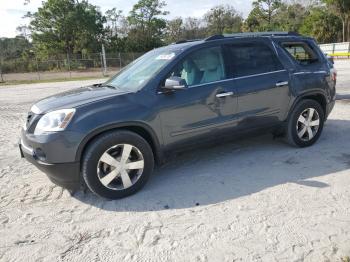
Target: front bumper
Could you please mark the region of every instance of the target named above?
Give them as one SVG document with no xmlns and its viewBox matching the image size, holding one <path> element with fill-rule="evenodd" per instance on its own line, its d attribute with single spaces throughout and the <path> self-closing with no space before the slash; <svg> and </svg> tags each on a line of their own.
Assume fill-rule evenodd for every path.
<svg viewBox="0 0 350 262">
<path fill-rule="evenodd" d="M 22 158 L 24 158 L 35 166 L 40 170 L 45 173 L 52 182 L 59 186 L 66 188 L 70 190 L 78 190 L 81 184 L 80 177 L 80 162 L 53 163 L 49 163 L 41 159 L 41 157 L 32 146 L 27 144 L 25 138 L 25 134 L 26 133 L 22 132 L 22 137 L 20 141 L 19 146 L 20 153 Z M 39 146 L 36 143 L 35 146 Z"/>
</svg>

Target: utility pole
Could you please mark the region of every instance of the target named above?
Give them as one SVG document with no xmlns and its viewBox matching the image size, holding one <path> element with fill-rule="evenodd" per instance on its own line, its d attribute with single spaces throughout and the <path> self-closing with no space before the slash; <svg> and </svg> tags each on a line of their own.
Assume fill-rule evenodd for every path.
<svg viewBox="0 0 350 262">
<path fill-rule="evenodd" d="M 121 71 L 122 67 L 122 61 L 121 54 L 119 51 L 119 70 L 117 71 Z"/>
<path fill-rule="evenodd" d="M 107 67 L 106 56 L 104 44 L 102 44 L 102 53 L 103 69 L 103 75 L 106 76 L 107 74 Z"/>
<path fill-rule="evenodd" d="M 36 68 L 37 70 L 38 80 L 42 79 L 40 77 L 39 66 L 38 59 L 35 53 Z"/>
<path fill-rule="evenodd" d="M 0 78 L 0 83 L 4 82 L 2 70 L 3 59 L 1 55 L 0 61 L 1 59 L 0 64 L 0 74 L 1 80 Z"/>
<path fill-rule="evenodd" d="M 2 45 L 2 41 L 0 38 L 0 78 L 1 76 L 0 82 L 4 82 L 2 69 L 3 63 L 3 52 Z"/>
<path fill-rule="evenodd" d="M 72 77 L 71 73 L 71 69 L 70 60 L 69 52 L 67 52 L 67 60 L 69 73 L 70 79 Z"/>
<path fill-rule="evenodd" d="M 100 54 L 101 68 L 101 71 L 103 77 L 104 75 L 104 70 L 103 61 L 103 57 L 102 52 L 98 53 Z"/>
</svg>

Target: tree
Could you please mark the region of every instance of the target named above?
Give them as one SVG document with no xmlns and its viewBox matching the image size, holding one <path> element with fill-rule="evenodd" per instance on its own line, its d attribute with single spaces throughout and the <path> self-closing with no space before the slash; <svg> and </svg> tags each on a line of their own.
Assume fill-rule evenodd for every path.
<svg viewBox="0 0 350 262">
<path fill-rule="evenodd" d="M 28 40 L 30 37 L 30 31 L 28 26 L 26 25 L 21 25 L 17 27 L 16 30 L 19 34 L 19 36 L 21 36 Z"/>
<path fill-rule="evenodd" d="M 102 40 L 104 33 L 103 25 L 105 21 L 105 17 L 101 13 L 97 7 L 90 4 L 84 0 L 80 1 L 70 0 L 46 0 L 36 13 L 26 15 L 31 19 L 30 28 L 32 35 L 33 43 L 37 50 L 44 53 L 54 52 L 71 54 L 75 52 L 91 52 L 95 51 L 100 47 L 98 43 Z"/>
<path fill-rule="evenodd" d="M 107 29 L 110 33 L 110 37 L 112 37 L 118 35 L 118 24 L 123 17 L 122 14 L 122 10 L 117 10 L 116 8 L 112 8 L 112 9 L 106 11 L 105 15 L 108 26 L 107 24 Z"/>
<path fill-rule="evenodd" d="M 183 39 L 184 27 L 183 28 L 184 23 L 183 19 L 181 17 L 177 17 L 179 18 L 176 18 L 167 22 L 166 33 L 166 41 L 167 43 L 171 43 L 176 42 L 182 39 Z"/>
<path fill-rule="evenodd" d="M 241 32 L 241 27 L 243 20 L 242 16 L 230 5 L 221 5 L 214 7 L 209 11 L 205 15 L 205 19 L 207 26 L 208 33 L 212 35 L 217 34 L 230 33 L 237 32 Z"/>
<path fill-rule="evenodd" d="M 11 72 L 22 71 L 28 65 L 25 63 L 25 59 L 20 58 L 25 58 L 32 46 L 28 40 L 21 36 L 18 36 L 14 38 L 0 38 L 0 81 L 3 81 L 2 77 L 2 73 Z M 17 61 L 20 60 L 20 62 Z"/>
<path fill-rule="evenodd" d="M 197 18 L 189 17 L 185 19 L 184 28 L 184 34 L 183 38 L 186 40 L 195 39 L 199 39 L 203 38 L 207 36 L 207 31 L 202 20 Z"/>
<path fill-rule="evenodd" d="M 300 28 L 303 25 L 305 18 L 311 13 L 308 11 L 311 7 L 306 8 L 305 6 L 299 3 L 293 3 L 291 4 L 282 4 L 278 10 L 276 11 L 275 18 L 274 16 L 276 30 L 298 32 Z"/>
<path fill-rule="evenodd" d="M 244 32 L 249 32 L 262 31 L 260 30 L 261 24 L 261 22 L 260 22 L 256 13 L 258 12 L 258 8 L 254 8 L 249 14 L 246 20 L 245 20 L 242 28 Z"/>
<path fill-rule="evenodd" d="M 133 8 L 128 17 L 128 21 L 131 29 L 130 28 L 129 36 L 132 40 L 130 43 L 132 47 L 136 48 L 139 51 L 144 51 L 149 50 L 155 47 L 162 45 L 162 40 L 161 40 L 163 32 L 166 27 L 166 21 L 158 16 L 163 16 L 168 14 L 170 12 L 161 10 L 167 5 L 164 1 L 156 0 L 139 0 L 139 2 L 134 5 Z"/>
<path fill-rule="evenodd" d="M 17 58 L 21 57 L 24 52 L 28 50 L 32 47 L 30 42 L 25 38 L 21 36 L 18 36 L 14 38 L 0 38 L 0 44 L 1 48 L 0 49 L 2 57 L 6 59 L 10 59 Z"/>
<path fill-rule="evenodd" d="M 306 17 L 300 29 L 300 33 L 305 35 L 314 37 L 317 41 L 321 43 L 325 43 L 338 42 L 341 38 L 341 34 L 342 22 L 340 18 L 323 7 L 315 7 L 310 10 L 310 14 Z"/>
<path fill-rule="evenodd" d="M 350 42 L 350 0 L 322 0 L 341 18 L 342 22 L 342 30 L 343 42 L 347 41 L 348 39 Z"/>
<path fill-rule="evenodd" d="M 256 17 L 259 22 L 260 26 L 265 30 L 273 30 L 274 26 L 274 22 L 273 20 L 275 15 L 277 11 L 281 6 L 283 1 L 279 0 L 257 0 L 253 2 L 253 7 L 252 14 Z"/>
</svg>

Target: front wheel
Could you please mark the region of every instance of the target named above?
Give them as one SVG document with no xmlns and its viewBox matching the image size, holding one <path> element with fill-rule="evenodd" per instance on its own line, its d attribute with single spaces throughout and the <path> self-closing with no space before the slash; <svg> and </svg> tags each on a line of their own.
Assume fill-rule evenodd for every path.
<svg viewBox="0 0 350 262">
<path fill-rule="evenodd" d="M 82 166 L 82 175 L 85 182 L 89 189 L 98 196 L 110 199 L 117 199 L 129 196 L 140 190 L 145 184 L 153 171 L 154 163 L 154 159 L 152 150 L 149 144 L 140 136 L 132 132 L 126 131 L 115 131 L 103 135 L 94 140 L 88 147 L 84 156 Z"/>
<path fill-rule="evenodd" d="M 322 132 L 324 123 L 324 111 L 319 103 L 313 100 L 306 99 L 308 100 L 303 100 L 297 104 L 290 116 L 288 121 L 287 130 L 287 139 L 290 144 L 294 146 L 303 147 L 307 147 L 313 145 L 319 138 Z"/>
</svg>

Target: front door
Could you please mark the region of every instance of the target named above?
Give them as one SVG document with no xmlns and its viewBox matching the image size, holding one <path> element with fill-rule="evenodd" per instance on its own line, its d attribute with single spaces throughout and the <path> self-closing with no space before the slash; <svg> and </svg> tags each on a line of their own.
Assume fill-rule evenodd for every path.
<svg viewBox="0 0 350 262">
<path fill-rule="evenodd" d="M 162 93 L 158 95 L 159 103 L 161 103 L 163 108 L 160 114 L 164 142 L 169 147 L 175 147 L 195 143 L 199 143 L 210 137 L 214 136 L 227 129 L 232 125 L 232 120 L 237 108 L 237 99 L 234 94 L 234 89 L 232 81 L 227 81 L 226 76 L 221 47 L 211 47 L 195 51 L 187 56 L 169 73 L 168 77 L 173 76 L 178 76 L 184 79 L 188 85 L 188 89 L 169 93 Z"/>
</svg>

